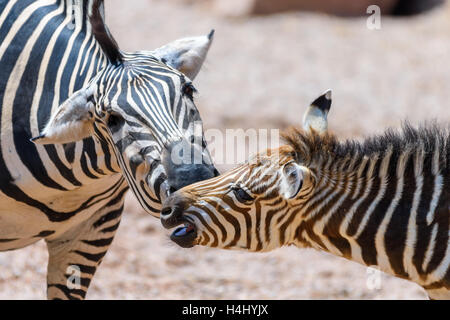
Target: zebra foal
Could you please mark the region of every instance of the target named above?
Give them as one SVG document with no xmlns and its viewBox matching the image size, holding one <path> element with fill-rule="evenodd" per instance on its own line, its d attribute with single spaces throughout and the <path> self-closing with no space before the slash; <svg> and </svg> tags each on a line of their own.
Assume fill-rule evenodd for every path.
<svg viewBox="0 0 450 320">
<path fill-rule="evenodd" d="M 251 251 L 267 251 L 286 245 L 315 248 L 370 266 L 374 266 L 390 274 L 416 282 L 426 290 L 431 299 L 450 299 L 450 243 L 449 239 L 450 205 L 450 128 L 429 124 L 416 129 L 406 123 L 400 133 L 389 130 L 382 135 L 370 137 L 361 142 L 348 140 L 341 142 L 327 131 L 327 115 L 331 105 L 331 90 L 326 92 L 312 103 L 304 117 L 303 130 L 293 128 L 283 134 L 287 145 L 275 150 L 268 150 L 256 156 L 247 163 L 221 176 L 182 188 L 167 199 L 161 213 L 162 224 L 168 229 L 184 224 L 172 233 L 171 240 L 183 247 L 201 245 L 226 249 L 241 249 Z"/>
</svg>

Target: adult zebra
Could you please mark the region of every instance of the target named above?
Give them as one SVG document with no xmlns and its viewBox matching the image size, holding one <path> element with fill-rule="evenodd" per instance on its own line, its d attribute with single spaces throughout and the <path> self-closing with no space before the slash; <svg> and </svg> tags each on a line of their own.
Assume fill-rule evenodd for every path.
<svg viewBox="0 0 450 320">
<path fill-rule="evenodd" d="M 417 129 L 405 124 L 402 135 L 388 130 L 384 135 L 369 138 L 362 142 L 349 141 L 341 142 L 327 132 L 327 115 L 331 105 L 331 90 L 313 102 L 304 118 L 304 130 L 292 129 L 284 135 L 288 145 L 261 153 L 247 163 L 221 176 L 190 185 L 174 193 L 168 198 L 161 212 L 162 224 L 168 228 L 186 224 L 175 230 L 170 238 L 184 248 L 197 244 L 228 249 L 242 249 L 250 251 L 267 251 L 286 245 L 317 248 L 369 266 L 376 266 L 387 273 L 413 281 L 425 288 L 429 296 L 435 299 L 450 298 L 450 127 L 442 128 L 432 125 Z"/>
<path fill-rule="evenodd" d="M 74 299 L 84 298 L 94 273 L 108 249 L 120 222 L 125 192 L 130 187 L 144 209 L 158 218 L 161 200 L 168 193 L 190 183 L 218 175 L 212 163 L 203 138 L 195 131 L 202 122 L 193 101 L 194 88 L 191 81 L 197 74 L 204 60 L 212 40 L 212 35 L 178 40 L 152 52 L 127 53 L 120 51 L 104 22 L 103 1 L 99 0 L 12 0 L 0 2 L 0 99 L 1 103 L 0 204 L 0 251 L 17 249 L 43 239 L 48 243 L 49 259 L 47 281 L 49 298 Z M 194 150 L 200 161 L 189 162 L 185 150 Z"/>
</svg>

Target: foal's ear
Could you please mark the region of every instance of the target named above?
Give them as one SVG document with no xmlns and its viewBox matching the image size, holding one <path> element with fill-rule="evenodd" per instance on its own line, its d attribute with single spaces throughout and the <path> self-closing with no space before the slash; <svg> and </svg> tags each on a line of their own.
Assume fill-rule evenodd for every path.
<svg viewBox="0 0 450 320">
<path fill-rule="evenodd" d="M 93 96 L 96 90 L 97 86 L 92 84 L 76 92 L 63 103 L 52 115 L 46 126 L 40 135 L 31 139 L 31 141 L 37 144 L 49 144 L 68 143 L 78 141 L 88 137 L 92 135 L 92 130 L 94 118 L 93 116 L 94 110 Z"/>
<path fill-rule="evenodd" d="M 285 165 L 282 170 L 282 182 L 280 188 L 280 192 L 286 199 L 290 199 L 295 198 L 301 189 L 303 185 L 303 180 L 304 176 L 302 171 L 301 166 L 294 162 L 292 162 Z"/>
<path fill-rule="evenodd" d="M 312 129 L 320 134 L 327 132 L 328 126 L 327 116 L 331 106 L 332 100 L 332 91 L 329 89 L 315 100 L 311 104 L 307 110 L 303 118 L 303 129 L 308 132 Z"/>
<path fill-rule="evenodd" d="M 194 79 L 200 70 L 206 58 L 208 51 L 213 40 L 214 30 L 212 30 L 208 35 L 179 39 L 153 51 L 152 54 L 160 60 L 173 68 L 178 70 L 183 73 L 192 80 Z"/>
</svg>

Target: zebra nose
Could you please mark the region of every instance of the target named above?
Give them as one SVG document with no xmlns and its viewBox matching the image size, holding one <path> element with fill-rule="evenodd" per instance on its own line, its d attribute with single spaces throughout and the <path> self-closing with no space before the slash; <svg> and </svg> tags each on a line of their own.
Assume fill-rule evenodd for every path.
<svg viewBox="0 0 450 320">
<path fill-rule="evenodd" d="M 179 199 L 177 192 L 168 197 L 164 202 L 163 206 L 161 210 L 161 222 L 165 228 L 172 228 L 180 224 L 180 219 L 183 213 L 186 206 L 184 202 Z"/>
<path fill-rule="evenodd" d="M 179 223 L 179 218 L 181 215 L 181 210 L 176 210 L 176 208 L 168 207 L 164 207 L 161 211 L 161 222 L 164 227 L 169 229 L 170 228 L 176 227 Z"/>
<path fill-rule="evenodd" d="M 177 166 L 171 171 L 172 175 L 169 175 L 169 184 L 172 189 L 178 190 L 188 185 L 215 177 L 216 175 L 213 166 L 212 168 L 206 165 L 192 164 L 184 164 L 186 165 Z"/>
<path fill-rule="evenodd" d="M 171 193 L 193 183 L 209 179 L 218 175 L 217 169 L 211 164 L 205 161 L 201 150 L 184 140 L 180 140 L 169 145 L 164 151 L 162 157 L 162 163 L 167 176 L 167 180 Z"/>
</svg>

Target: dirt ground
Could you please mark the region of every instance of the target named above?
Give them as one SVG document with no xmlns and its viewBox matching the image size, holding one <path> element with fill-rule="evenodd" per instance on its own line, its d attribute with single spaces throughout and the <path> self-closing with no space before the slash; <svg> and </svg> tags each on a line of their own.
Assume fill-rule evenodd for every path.
<svg viewBox="0 0 450 320">
<path fill-rule="evenodd" d="M 450 121 L 450 74 L 448 64 L 450 56 L 450 6 L 414 18 L 394 20 L 382 17 L 381 30 L 368 30 L 365 18 L 347 19 L 307 13 L 292 13 L 252 18 L 228 19 L 215 14 L 200 6 L 191 5 L 183 1 L 152 0 L 137 0 L 131 1 L 107 0 L 107 22 L 123 50 L 153 49 L 179 37 L 204 34 L 214 27 L 217 35 L 205 67 L 194 82 L 199 90 L 197 103 L 207 129 L 247 128 L 280 128 L 300 124 L 303 111 L 314 98 L 328 88 L 333 88 L 334 102 L 329 116 L 331 129 L 342 137 L 359 137 L 380 132 L 388 126 L 399 127 L 404 118 L 415 124 L 425 119 L 437 118 L 443 121 Z M 129 193 L 123 221 L 113 244 L 97 273 L 88 295 L 88 299 L 425 299 L 425 292 L 415 284 L 382 274 L 379 278 L 363 266 L 327 254 L 305 249 L 285 248 L 264 254 L 222 251 L 199 247 L 188 250 L 180 249 L 170 242 L 159 221 L 145 214 Z M 45 299 L 46 250 L 45 243 L 41 242 L 24 249 L 0 254 L 0 299 Z M 223 165 L 218 168 L 224 170 L 232 165 Z M 372 283 L 379 283 L 378 289 L 373 289 Z"/>
</svg>

